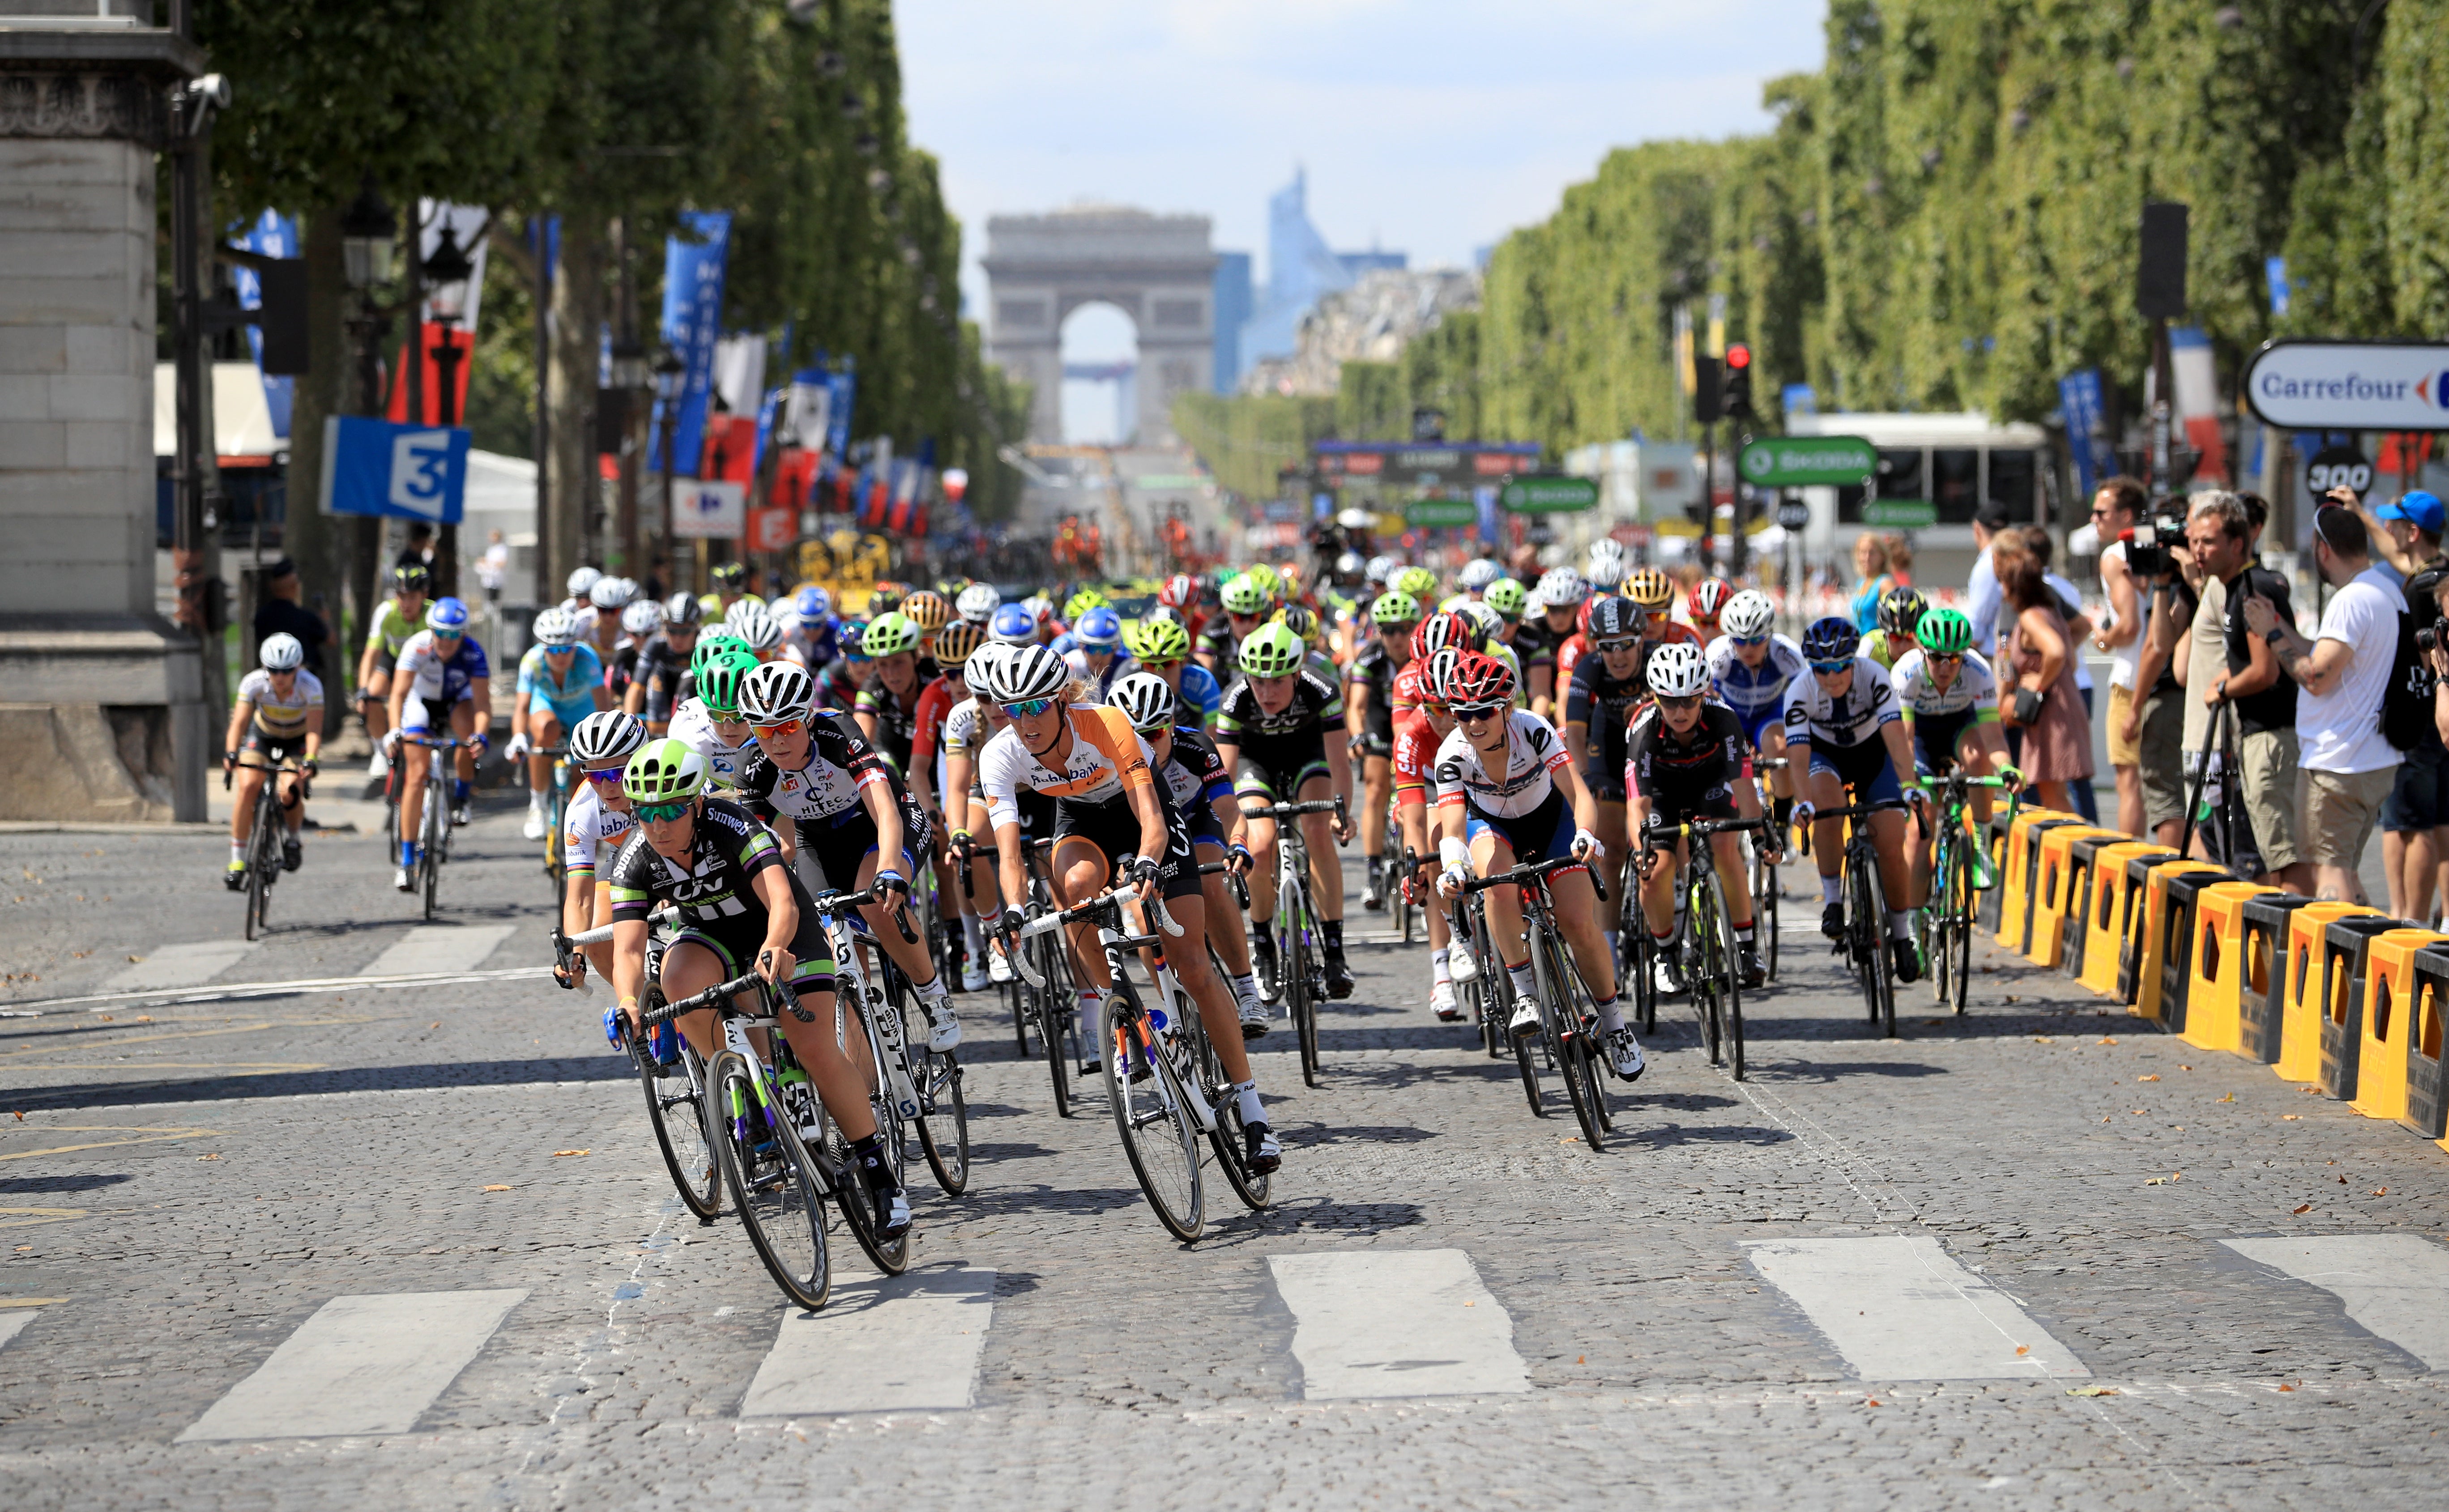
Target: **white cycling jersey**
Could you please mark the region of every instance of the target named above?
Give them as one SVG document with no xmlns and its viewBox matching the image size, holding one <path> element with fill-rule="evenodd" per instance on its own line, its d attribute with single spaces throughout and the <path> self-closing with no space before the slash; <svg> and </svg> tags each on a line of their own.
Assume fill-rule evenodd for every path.
<svg viewBox="0 0 2449 1512">
<path fill-rule="evenodd" d="M 1438 748 L 1432 771 L 1437 804 L 1442 808 L 1470 808 L 1490 817 L 1514 818 L 1532 813 L 1557 789 L 1554 774 L 1566 767 L 1571 758 L 1564 742 L 1545 718 L 1525 710 L 1514 709 L 1507 723 L 1504 771 L 1501 775 L 1491 776 L 1461 726 L 1456 727 Z"/>
<path fill-rule="evenodd" d="M 596 871 L 600 864 L 606 868 L 636 823 L 631 813 L 611 809 L 601 802 L 592 782 L 584 782 L 568 805 L 564 814 L 563 852 L 567 869 L 572 872 Z"/>
<path fill-rule="evenodd" d="M 302 668 L 295 672 L 291 694 L 284 699 L 278 691 L 270 672 L 259 666 L 242 679 L 238 691 L 238 701 L 253 704 L 253 724 L 265 735 L 280 739 L 301 739 L 308 731 L 311 718 L 323 708 L 323 689 L 318 678 Z"/>
<path fill-rule="evenodd" d="M 1789 685 L 1799 677 L 1806 677 L 1806 661 L 1798 643 L 1782 634 L 1773 634 L 1762 663 L 1757 668 L 1745 665 L 1732 638 L 1723 635 L 1711 641 L 1705 652 L 1707 670 L 1718 699 L 1748 721 L 1764 713 L 1782 709 Z"/>
<path fill-rule="evenodd" d="M 1786 741 L 1828 747 L 1855 747 L 1876 737 L 1880 727 L 1901 718 L 1900 705 L 1887 672 L 1870 658 L 1858 656 L 1847 694 L 1836 699 L 1823 692 L 1816 676 L 1807 673 L 1791 680 L 1786 696 L 1784 718 Z"/>
<path fill-rule="evenodd" d="M 1944 718 L 1973 710 L 1995 718 L 1998 707 L 1998 687 L 1991 667 L 1978 653 L 1967 652 L 1954 679 L 1945 690 L 1938 689 L 1924 652 L 1919 646 L 1900 657 L 1890 673 L 1901 709 L 1918 718 Z"/>
<path fill-rule="evenodd" d="M 683 701 L 675 711 L 668 728 L 668 737 L 689 745 L 707 759 L 711 786 L 736 790 L 740 783 L 741 775 L 757 750 L 753 735 L 746 736 L 738 745 L 727 744 L 719 734 L 712 718 L 700 699 L 692 699 Z"/>
</svg>

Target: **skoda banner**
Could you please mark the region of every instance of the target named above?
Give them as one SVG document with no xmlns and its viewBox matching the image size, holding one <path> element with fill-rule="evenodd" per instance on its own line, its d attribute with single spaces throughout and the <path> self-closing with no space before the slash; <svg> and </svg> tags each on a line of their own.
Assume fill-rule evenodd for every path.
<svg viewBox="0 0 2449 1512">
<path fill-rule="evenodd" d="M 2266 344 L 2248 363 L 2242 388 L 2253 413 L 2269 425 L 2296 431 L 2449 431 L 2449 345 L 2418 343 L 2342 342 L 2288 339 Z"/>
</svg>

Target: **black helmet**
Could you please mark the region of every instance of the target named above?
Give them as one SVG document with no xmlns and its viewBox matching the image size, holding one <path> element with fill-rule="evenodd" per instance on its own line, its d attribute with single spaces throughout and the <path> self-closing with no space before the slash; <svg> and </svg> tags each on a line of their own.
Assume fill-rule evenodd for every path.
<svg viewBox="0 0 2449 1512">
<path fill-rule="evenodd" d="M 704 617 L 703 607 L 695 595 L 685 591 L 674 594 L 665 604 L 665 622 L 667 627 L 690 627 L 699 624 Z"/>
<path fill-rule="evenodd" d="M 430 590 L 432 579 L 430 568 L 421 563 L 400 564 L 394 568 L 392 575 L 395 590 L 423 592 Z"/>
</svg>

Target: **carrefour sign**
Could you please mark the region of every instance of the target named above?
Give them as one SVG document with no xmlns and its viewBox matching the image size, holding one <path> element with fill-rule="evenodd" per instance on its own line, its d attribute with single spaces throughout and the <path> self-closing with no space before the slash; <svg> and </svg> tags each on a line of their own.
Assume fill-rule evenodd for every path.
<svg viewBox="0 0 2449 1512">
<path fill-rule="evenodd" d="M 2252 411 L 2267 424 L 2291 430 L 2449 431 L 2449 345 L 2284 340 L 2267 344 L 2254 355 L 2242 387 Z"/>
</svg>

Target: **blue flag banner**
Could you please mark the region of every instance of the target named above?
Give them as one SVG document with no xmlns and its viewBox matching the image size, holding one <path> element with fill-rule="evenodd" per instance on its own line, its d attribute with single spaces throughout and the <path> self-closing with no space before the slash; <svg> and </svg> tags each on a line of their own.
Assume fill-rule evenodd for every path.
<svg viewBox="0 0 2449 1512">
<path fill-rule="evenodd" d="M 681 218 L 692 240 L 677 234 L 668 238 L 661 334 L 665 347 L 685 361 L 676 415 L 666 416 L 659 399 L 648 454 L 651 466 L 661 467 L 664 454 L 663 426 L 672 425 L 671 455 L 675 469 L 692 471 L 704 445 L 704 423 L 712 389 L 714 349 L 721 333 L 720 320 L 732 217 L 729 212 L 685 212 Z"/>
<path fill-rule="evenodd" d="M 232 232 L 232 245 L 275 258 L 295 258 L 302 254 L 295 220 L 265 209 L 251 226 Z M 261 377 L 275 435 L 285 440 L 290 434 L 295 378 L 284 375 Z M 261 284 L 256 271 L 242 266 L 233 269 L 233 280 L 239 304 L 247 310 L 261 307 Z M 252 356 L 260 370 L 262 358 L 262 339 L 260 328 L 251 324 L 244 327 Z"/>
<path fill-rule="evenodd" d="M 369 417 L 332 415 L 325 418 L 320 494 L 326 513 L 395 517 L 455 525 L 462 520 L 472 433 L 465 428 L 401 424 Z"/>
<path fill-rule="evenodd" d="M 2070 449 L 2076 470 L 2079 492 L 2087 502 L 2101 482 L 2115 471 L 2113 453 L 2101 433 L 2104 420 L 2104 398 L 2099 370 L 2086 368 L 2068 374 L 2059 381 L 2061 404 Z"/>
<path fill-rule="evenodd" d="M 789 392 L 788 387 L 776 387 L 765 393 L 760 406 L 750 465 L 751 478 L 761 475 L 763 455 L 773 434 L 781 405 Z"/>
<path fill-rule="evenodd" d="M 850 371 L 837 371 L 826 375 L 832 392 L 828 418 L 829 432 L 826 450 L 838 457 L 847 456 L 856 387 L 856 373 Z"/>
</svg>

